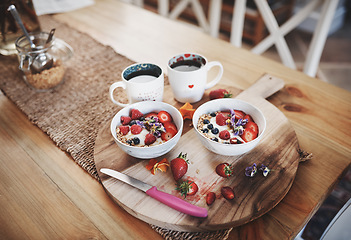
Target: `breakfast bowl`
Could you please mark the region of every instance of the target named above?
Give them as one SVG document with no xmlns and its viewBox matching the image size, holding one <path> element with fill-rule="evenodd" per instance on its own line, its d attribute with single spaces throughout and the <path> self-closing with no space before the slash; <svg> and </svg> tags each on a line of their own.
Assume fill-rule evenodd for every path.
<svg viewBox="0 0 351 240">
<path fill-rule="evenodd" d="M 207 102 L 198 107 L 193 116 L 192 121 L 197 137 L 206 148 L 211 151 L 218 154 L 228 156 L 235 156 L 244 154 L 250 151 L 257 146 L 261 139 L 265 131 L 266 127 L 266 120 L 262 112 L 257 108 L 251 104 L 241 100 L 224 98 L 225 99 L 218 99 Z M 222 141 L 218 136 L 221 130 L 218 131 L 213 138 L 209 138 L 204 132 L 203 128 L 199 129 L 201 125 L 200 121 L 203 121 L 203 117 L 206 113 L 206 115 L 213 114 L 214 119 L 209 119 L 212 121 L 208 124 L 216 125 L 216 118 L 214 114 L 220 112 L 227 112 L 234 109 L 242 112 L 246 114 L 251 116 L 251 121 L 257 124 L 258 129 L 257 137 L 252 140 L 248 141 L 239 141 L 235 138 L 235 143 L 230 140 L 229 137 L 227 141 Z M 244 132 L 245 130 L 245 123 L 244 123 L 241 131 Z M 222 128 L 219 125 L 218 128 Z M 208 132 L 208 130 L 204 129 Z"/>
<path fill-rule="evenodd" d="M 145 159 L 155 158 L 163 155 L 167 153 L 176 145 L 179 140 L 182 133 L 183 127 L 183 119 L 179 111 L 174 107 L 166 103 L 158 101 L 142 101 L 127 106 L 120 110 L 113 118 L 110 125 L 110 130 L 116 144 L 127 154 L 136 158 Z M 176 127 L 177 131 L 175 135 L 166 141 L 160 141 L 156 144 L 141 146 L 129 144 L 124 142 L 118 137 L 117 128 L 122 125 L 121 118 L 123 116 L 130 116 L 132 109 L 136 109 L 140 111 L 144 115 L 151 113 L 157 113 L 161 111 L 166 111 L 171 116 L 172 120 Z M 143 141 L 142 139 L 139 141 Z"/>
</svg>

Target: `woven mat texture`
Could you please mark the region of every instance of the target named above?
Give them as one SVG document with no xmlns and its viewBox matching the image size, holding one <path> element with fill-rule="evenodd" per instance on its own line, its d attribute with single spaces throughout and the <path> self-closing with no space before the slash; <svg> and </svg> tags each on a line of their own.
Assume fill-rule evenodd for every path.
<svg viewBox="0 0 351 240">
<path fill-rule="evenodd" d="M 0 56 L 0 88 L 7 97 L 13 102 L 28 116 L 29 120 L 47 134 L 56 144 L 59 148 L 69 153 L 77 164 L 89 173 L 95 179 L 99 180 L 93 157 L 95 140 L 100 126 L 111 118 L 120 109 L 109 100 L 108 89 L 112 83 L 119 80 L 122 70 L 129 65 L 135 62 L 115 52 L 111 47 L 100 44 L 91 37 L 55 20 L 50 16 L 46 15 L 38 17 L 43 31 L 49 32 L 51 28 L 56 28 L 55 36 L 67 42 L 74 50 L 74 56 L 69 60 L 64 83 L 54 90 L 39 93 L 28 87 L 22 78 L 22 74 L 18 69 L 18 61 L 16 56 Z M 227 239 L 230 229 L 212 232 L 192 233 L 172 231 L 152 225 L 153 229 L 166 239 Z M 116 97 L 121 101 L 126 101 L 126 95 Z"/>
</svg>

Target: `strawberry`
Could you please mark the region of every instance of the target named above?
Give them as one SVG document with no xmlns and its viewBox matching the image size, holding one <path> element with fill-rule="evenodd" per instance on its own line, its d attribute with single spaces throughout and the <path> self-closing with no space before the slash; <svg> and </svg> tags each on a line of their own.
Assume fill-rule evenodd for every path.
<svg viewBox="0 0 351 240">
<path fill-rule="evenodd" d="M 188 169 L 188 160 L 186 159 L 187 155 L 186 153 L 184 154 L 180 153 L 179 156 L 171 161 L 170 164 L 173 176 L 175 180 L 176 181 L 177 181 L 184 176 Z"/>
<path fill-rule="evenodd" d="M 176 134 L 178 130 L 177 129 L 176 125 L 172 122 L 165 122 L 164 124 L 163 122 L 164 128 L 165 126 L 166 131 L 172 131 L 173 129 L 173 133 L 175 130 Z"/>
<path fill-rule="evenodd" d="M 162 132 L 161 135 L 161 139 L 165 141 L 167 141 L 171 139 L 176 133 L 177 132 L 175 132 L 171 130 L 172 131 Z"/>
<path fill-rule="evenodd" d="M 216 169 L 216 173 L 222 177 L 226 178 L 230 177 L 233 173 L 233 170 L 231 165 L 227 163 L 222 163 L 218 165 L 217 165 Z"/>
<path fill-rule="evenodd" d="M 145 118 L 150 118 L 155 117 L 153 118 L 157 117 L 157 113 L 155 112 L 151 112 L 147 114 L 146 114 Z"/>
<path fill-rule="evenodd" d="M 225 89 L 215 89 L 217 90 L 212 90 L 209 94 L 209 96 L 211 100 L 215 99 L 224 98 L 229 98 L 233 95 L 231 94 Z"/>
<path fill-rule="evenodd" d="M 208 206 L 212 205 L 216 198 L 216 196 L 214 192 L 209 192 L 206 196 L 206 203 Z"/>
<path fill-rule="evenodd" d="M 134 120 L 141 119 L 139 118 L 143 117 L 143 114 L 137 109 L 131 109 L 131 119 Z"/>
<path fill-rule="evenodd" d="M 119 126 L 119 129 L 122 134 L 125 135 L 129 132 L 129 126 L 125 126 L 121 125 L 123 126 Z"/>
<path fill-rule="evenodd" d="M 221 193 L 225 199 L 226 198 L 227 200 L 231 200 L 234 199 L 234 192 L 232 188 L 228 186 L 223 187 L 221 189 Z"/>
<path fill-rule="evenodd" d="M 131 119 L 131 117 L 127 116 L 121 116 L 121 121 L 122 125 L 128 125 L 130 123 Z"/>
<path fill-rule="evenodd" d="M 253 121 L 252 117 L 248 114 L 247 113 L 244 117 L 244 119 L 247 119 L 249 123 L 250 122 L 254 122 Z"/>
<path fill-rule="evenodd" d="M 140 133 L 142 131 L 142 127 L 136 124 L 134 125 L 132 125 L 130 131 L 131 129 L 131 133 L 135 135 Z"/>
<path fill-rule="evenodd" d="M 256 133 L 254 134 L 258 135 L 258 125 L 254 122 L 249 122 L 245 125 L 245 129 L 251 129 L 253 133 Z"/>
<path fill-rule="evenodd" d="M 238 110 L 234 110 L 235 114 L 235 119 L 243 119 L 244 118 L 246 114 L 242 111 Z"/>
<path fill-rule="evenodd" d="M 156 137 L 152 134 L 150 134 L 150 133 L 146 135 L 145 138 L 144 143 L 145 141 L 145 145 L 150 145 L 156 141 Z"/>
<path fill-rule="evenodd" d="M 219 134 L 219 138 L 220 138 L 224 140 L 228 140 L 230 138 L 230 134 L 228 130 L 222 130 Z"/>
<path fill-rule="evenodd" d="M 253 140 L 257 137 L 257 133 L 253 132 L 252 129 L 248 128 L 249 129 L 245 129 L 243 135 L 242 133 L 241 137 L 245 142 L 249 142 Z"/>
<path fill-rule="evenodd" d="M 176 190 L 178 190 L 185 199 L 187 195 L 194 195 L 196 194 L 198 190 L 198 186 L 197 185 L 194 181 L 187 180 L 182 182 L 181 182 L 177 184 L 177 186 Z"/>
<path fill-rule="evenodd" d="M 164 123 L 166 122 L 170 122 L 172 121 L 172 117 L 171 116 L 168 112 L 164 111 L 160 111 L 157 116 L 160 122 Z"/>
<path fill-rule="evenodd" d="M 220 113 L 219 112 L 216 116 L 216 122 L 219 126 L 223 126 L 227 124 L 226 123 L 227 118 L 224 114 Z"/>
</svg>

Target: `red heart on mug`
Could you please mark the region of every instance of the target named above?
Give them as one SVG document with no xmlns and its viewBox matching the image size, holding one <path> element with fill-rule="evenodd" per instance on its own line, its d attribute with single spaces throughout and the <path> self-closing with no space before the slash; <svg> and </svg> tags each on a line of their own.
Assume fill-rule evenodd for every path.
<svg viewBox="0 0 351 240">
<path fill-rule="evenodd" d="M 189 88 L 193 88 L 195 86 L 193 85 L 188 85 Z"/>
</svg>

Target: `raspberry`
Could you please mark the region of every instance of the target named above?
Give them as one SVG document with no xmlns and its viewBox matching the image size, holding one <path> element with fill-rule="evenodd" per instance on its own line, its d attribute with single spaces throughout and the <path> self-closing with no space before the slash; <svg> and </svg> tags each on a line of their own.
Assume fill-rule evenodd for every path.
<svg viewBox="0 0 351 240">
<path fill-rule="evenodd" d="M 230 138 L 230 134 L 229 131 L 225 130 L 222 130 L 219 134 L 219 138 L 224 139 L 222 140 L 226 140 Z"/>
<path fill-rule="evenodd" d="M 219 126 L 223 126 L 227 124 L 226 123 L 227 118 L 223 115 L 225 114 L 219 113 L 216 115 L 216 122 Z"/>
<path fill-rule="evenodd" d="M 144 140 L 145 144 L 146 145 L 150 145 L 156 141 L 156 137 L 152 134 L 151 135 L 150 133 L 145 136 L 145 142 Z"/>
<path fill-rule="evenodd" d="M 121 121 L 122 125 L 128 125 L 130 123 L 131 119 L 131 117 L 127 116 L 121 116 Z"/>
<path fill-rule="evenodd" d="M 122 134 L 125 135 L 129 132 L 129 126 L 120 126 L 119 129 Z"/>
<path fill-rule="evenodd" d="M 142 131 L 142 127 L 138 125 L 134 124 L 136 125 L 132 125 L 131 128 L 131 133 L 135 135 L 140 133 Z"/>
<path fill-rule="evenodd" d="M 143 114 L 137 109 L 131 109 L 131 119 L 134 120 L 141 119 L 139 118 L 143 117 Z"/>
</svg>

